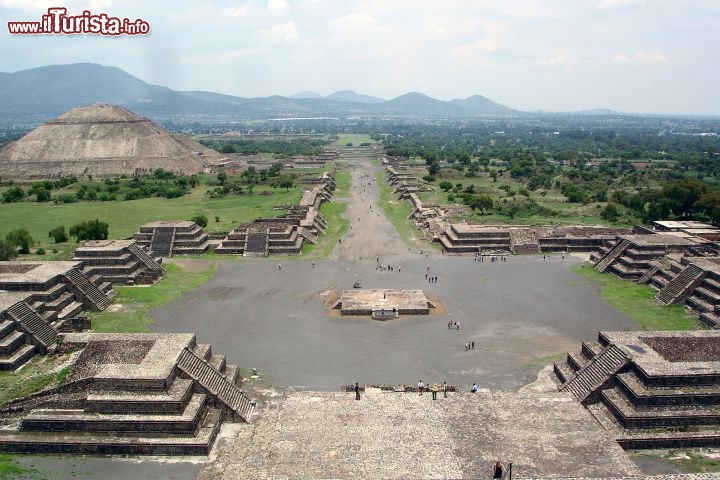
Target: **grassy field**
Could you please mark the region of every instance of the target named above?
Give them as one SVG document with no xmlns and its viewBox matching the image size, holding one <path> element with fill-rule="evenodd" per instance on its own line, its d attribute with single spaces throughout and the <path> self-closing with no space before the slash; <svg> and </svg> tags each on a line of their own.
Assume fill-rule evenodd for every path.
<svg viewBox="0 0 720 480">
<path fill-rule="evenodd" d="M 693 317 L 687 314 L 682 305 L 665 306 L 654 300 L 656 292 L 650 287 L 646 285 L 641 285 L 628 281 L 622 280 L 609 273 L 600 273 L 586 265 L 574 267 L 573 271 L 577 274 L 600 286 L 602 297 L 611 305 L 637 322 L 643 330 L 691 330 L 700 328 L 699 322 Z"/>
<path fill-rule="evenodd" d="M 45 356 L 37 355 L 30 360 L 19 372 L 0 372 L 0 406 L 13 399 L 23 397 L 29 394 L 51 386 L 59 385 L 64 382 L 68 372 L 68 368 L 60 368 L 61 364 L 61 357 L 55 356 Z"/>
<path fill-rule="evenodd" d="M 336 142 L 339 146 L 345 146 L 351 142 L 354 146 L 358 146 L 363 143 L 376 143 L 371 138 L 369 134 L 341 134 Z"/>
<path fill-rule="evenodd" d="M 493 181 L 489 173 L 480 171 L 476 177 L 468 177 L 453 169 L 443 168 L 437 176 L 435 181 L 428 184 L 433 191 L 421 192 L 417 195 L 425 203 L 449 206 L 458 211 L 455 220 L 464 219 L 473 223 L 549 225 L 576 224 L 610 225 L 599 216 L 606 203 L 596 202 L 585 205 L 577 203 L 568 203 L 565 198 L 558 190 L 550 189 L 541 196 L 540 191 L 528 192 L 530 198 L 539 206 L 553 211 L 555 214 L 538 213 L 531 215 L 521 212 L 514 219 L 506 215 L 484 214 L 473 212 L 467 207 L 462 205 L 462 199 L 458 193 L 442 191 L 439 187 L 440 182 L 447 181 L 455 185 L 459 183 L 464 188 L 473 185 L 476 193 L 488 195 L 493 199 L 494 207 L 508 207 L 514 204 L 521 206 L 529 201 L 517 191 L 525 188 L 525 184 L 515 180 L 506 173 Z M 632 226 L 640 220 L 624 213 L 613 226 Z M 420 181 L 428 172 L 423 166 L 411 170 Z M 447 200 L 450 193 L 456 197 L 454 201 Z M 510 195 L 500 187 L 507 188 L 515 195 Z"/>
<path fill-rule="evenodd" d="M 397 200 L 391 186 L 387 182 L 387 177 L 384 171 L 378 171 L 376 177 L 376 181 L 380 189 L 380 203 L 384 210 L 386 216 L 394 226 L 406 244 L 412 245 L 415 237 L 413 221 L 408 218 L 412 210 L 411 204 L 407 201 Z"/>
<path fill-rule="evenodd" d="M 333 249 L 339 238 L 343 236 L 349 229 L 350 223 L 343 215 L 347 207 L 347 203 L 343 200 L 349 196 L 349 192 L 352 180 L 349 170 L 344 169 L 336 172 L 334 176 L 336 183 L 336 190 L 333 194 L 336 200 L 332 202 L 324 202 L 320 207 L 320 211 L 323 215 L 328 225 L 326 233 L 318 237 L 318 242 L 316 245 L 306 244 L 303 249 L 303 256 L 309 256 L 313 258 L 326 258 L 331 254 Z"/>
<path fill-rule="evenodd" d="M 267 188 L 271 195 L 261 195 L 257 186 L 254 194 L 234 195 L 213 199 L 204 194 L 206 188 L 196 188 L 190 194 L 176 199 L 148 198 L 129 201 L 103 202 L 81 202 L 70 204 L 59 204 L 27 202 L 3 204 L 0 213 L 1 237 L 11 230 L 26 228 L 39 245 L 47 249 L 55 248 L 48 236 L 48 231 L 62 224 L 67 228 L 75 224 L 97 218 L 109 224 L 109 238 L 117 239 L 131 237 L 143 224 L 159 220 L 172 221 L 187 220 L 200 213 L 208 217 L 207 232 L 211 234 L 229 232 L 239 223 L 248 222 L 257 217 L 274 217 L 285 213 L 284 209 L 274 209 L 273 207 L 299 203 L 303 189 L 299 187 L 288 190 Z M 215 221 L 216 215 L 221 221 Z"/>
<path fill-rule="evenodd" d="M 116 286 L 117 296 L 114 300 L 111 308 L 101 312 L 89 312 L 92 322 L 92 327 L 95 332 L 107 332 L 136 333 L 149 332 L 152 321 L 147 314 L 152 309 L 165 304 L 187 292 L 193 290 L 209 280 L 216 272 L 216 261 L 208 261 L 203 271 L 190 271 L 183 269 L 179 264 L 167 263 L 162 267 L 166 270 L 166 275 L 155 285 L 151 287 L 134 287 Z"/>
</svg>

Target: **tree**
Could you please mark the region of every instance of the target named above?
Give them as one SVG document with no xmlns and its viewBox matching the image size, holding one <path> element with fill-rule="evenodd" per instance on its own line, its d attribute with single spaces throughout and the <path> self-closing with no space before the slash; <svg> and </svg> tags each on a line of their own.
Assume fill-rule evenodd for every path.
<svg viewBox="0 0 720 480">
<path fill-rule="evenodd" d="M 288 177 L 284 176 L 282 176 L 280 181 L 278 185 L 282 188 L 286 188 L 286 191 L 289 191 L 289 188 L 295 187 L 292 179 Z"/>
<path fill-rule="evenodd" d="M 453 186 L 451 182 L 444 180 L 439 183 L 439 187 L 445 192 L 448 192 Z"/>
<path fill-rule="evenodd" d="M 14 186 L 3 192 L 2 196 L 3 202 L 7 203 L 11 203 L 20 201 L 24 199 L 26 195 L 25 191 L 19 186 Z"/>
<path fill-rule="evenodd" d="M 18 253 L 15 247 L 14 247 L 4 240 L 0 240 L 0 261 L 7 261 L 17 257 Z"/>
<path fill-rule="evenodd" d="M 6 242 L 10 245 L 15 248 L 19 248 L 19 253 L 24 254 L 30 253 L 30 247 L 34 246 L 35 242 L 31 235 L 24 227 L 20 229 L 9 232 L 6 236 Z"/>
<path fill-rule="evenodd" d="M 217 174 L 217 178 L 218 182 L 221 186 L 224 185 L 227 180 L 227 173 L 223 171 L 222 171 Z"/>
<path fill-rule="evenodd" d="M 208 223 L 208 218 L 204 215 L 200 214 L 195 216 L 191 218 L 191 221 L 195 222 L 197 224 L 202 228 L 206 227 Z"/>
<path fill-rule="evenodd" d="M 608 203 L 599 216 L 605 220 L 611 222 L 615 222 L 619 216 L 619 212 L 617 206 L 613 203 Z"/>
<path fill-rule="evenodd" d="M 431 162 L 433 163 L 429 163 L 427 168 L 429 174 L 435 176 L 439 173 L 440 169 L 439 164 L 436 162 Z"/>
<path fill-rule="evenodd" d="M 39 202 L 47 202 L 51 200 L 51 192 L 43 187 L 41 187 L 37 189 L 36 196 L 36 201 Z"/>
<path fill-rule="evenodd" d="M 54 239 L 54 243 L 58 243 L 67 242 L 69 238 L 64 226 L 58 226 L 48 232 L 48 236 Z"/>
<path fill-rule="evenodd" d="M 108 238 L 108 233 L 109 227 L 107 223 L 95 219 L 90 221 L 74 225 L 69 229 L 69 235 L 76 238 L 77 243 L 83 240 L 103 240 Z"/>
<path fill-rule="evenodd" d="M 485 211 L 493 207 L 493 201 L 491 197 L 487 195 L 473 195 L 469 200 L 468 204 L 472 210 L 480 210 L 480 214 L 484 215 Z"/>
</svg>

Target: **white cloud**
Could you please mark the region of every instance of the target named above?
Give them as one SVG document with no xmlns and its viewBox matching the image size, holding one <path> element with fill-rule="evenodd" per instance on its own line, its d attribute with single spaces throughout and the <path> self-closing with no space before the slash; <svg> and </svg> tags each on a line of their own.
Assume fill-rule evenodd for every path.
<svg viewBox="0 0 720 480">
<path fill-rule="evenodd" d="M 628 6 L 636 4 L 638 5 L 644 3 L 644 0 L 601 0 L 598 4 L 598 8 L 603 9 L 609 9 Z"/>
<path fill-rule="evenodd" d="M 330 21 L 330 26 L 338 30 L 350 30 L 363 29 L 375 27 L 378 23 L 377 19 L 371 15 L 352 13 Z"/>
<path fill-rule="evenodd" d="M 287 0 L 268 0 L 267 7 L 267 11 L 272 14 L 277 15 L 281 15 L 286 13 L 290 10 L 290 6 Z"/>
<path fill-rule="evenodd" d="M 294 22 L 290 21 L 282 24 L 278 24 L 266 29 L 260 30 L 260 36 L 267 41 L 274 44 L 291 44 L 300 37 Z"/>
<path fill-rule="evenodd" d="M 669 63 L 669 59 L 665 53 L 660 50 L 655 50 L 653 51 L 638 51 L 630 56 L 621 53 L 614 56 L 612 60 L 615 63 L 625 64 L 632 63 L 655 64 L 664 64 Z"/>
<path fill-rule="evenodd" d="M 653 51 L 639 51 L 635 53 L 635 59 L 641 63 L 654 64 L 669 63 L 669 59 L 663 52 L 659 50 Z"/>
<path fill-rule="evenodd" d="M 220 13 L 220 17 L 225 17 L 238 18 L 243 17 L 249 12 L 251 6 L 249 2 L 245 4 L 238 7 L 230 8 L 223 9 Z"/>
</svg>

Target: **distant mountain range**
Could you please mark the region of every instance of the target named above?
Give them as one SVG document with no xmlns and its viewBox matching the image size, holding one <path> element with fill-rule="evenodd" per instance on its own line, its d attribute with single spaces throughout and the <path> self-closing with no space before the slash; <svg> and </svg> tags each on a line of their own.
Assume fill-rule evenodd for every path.
<svg viewBox="0 0 720 480">
<path fill-rule="evenodd" d="M 334 117 L 364 116 L 444 117 L 507 116 L 523 114 L 518 111 L 494 102 L 480 95 L 449 101 L 441 101 L 419 93 L 410 93 L 388 100 L 346 90 L 336 92 L 324 97 L 314 92 L 302 92 L 290 97 L 276 96 L 257 98 L 246 98 L 204 91 L 177 91 L 161 86 L 148 84 L 118 68 L 89 63 L 47 66 L 11 73 L 0 73 L 0 120 L 22 123 L 37 123 L 53 118 L 74 107 L 100 102 L 123 106 L 134 112 L 156 119 L 181 120 L 230 120 L 329 116 Z"/>
</svg>

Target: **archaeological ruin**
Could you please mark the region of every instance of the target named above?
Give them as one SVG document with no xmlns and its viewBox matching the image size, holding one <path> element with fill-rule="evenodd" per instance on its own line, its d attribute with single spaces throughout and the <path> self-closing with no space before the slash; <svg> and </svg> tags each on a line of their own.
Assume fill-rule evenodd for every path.
<svg viewBox="0 0 720 480">
<path fill-rule="evenodd" d="M 55 348 L 59 332 L 78 330 L 89 326 L 86 321 L 78 317 L 84 309 L 103 310 L 111 304 L 112 284 L 96 275 L 89 279 L 81 270 L 82 262 L 66 261 L 40 262 L 15 261 L 0 263 L 0 348 L 0 370 L 16 370 L 36 354 L 43 354 Z"/>
<path fill-rule="evenodd" d="M 355 289 L 351 290 L 343 290 L 341 296 L 332 308 L 339 309 L 342 315 L 349 315 L 370 316 L 374 319 L 381 320 L 396 318 L 400 315 L 426 315 L 430 313 L 430 309 L 435 307 L 435 303 L 428 299 L 422 290 L 370 289 Z"/>
<path fill-rule="evenodd" d="M 75 352 L 66 383 L 5 404 L 0 410 L 0 452 L 157 455 L 208 455 L 222 422 L 228 420 L 249 421 L 256 404 L 242 392 L 237 366 L 227 364 L 223 355 L 214 354 L 210 345 L 196 343 L 195 334 L 122 334 L 72 333 L 64 335 L 61 352 Z"/>
<path fill-rule="evenodd" d="M 211 243 L 206 232 L 197 224 L 191 221 L 181 221 L 177 222 L 157 221 L 142 226 L 139 232 L 134 235 L 134 240 L 140 247 L 144 249 L 153 257 L 171 257 L 175 255 L 202 255 L 211 247 Z"/>
<path fill-rule="evenodd" d="M 239 225 L 224 238 L 215 249 L 216 254 L 231 254 L 247 256 L 267 256 L 273 254 L 284 254 L 299 255 L 305 243 L 316 244 L 319 235 L 323 234 L 328 227 L 324 217 L 319 210 L 321 203 L 333 200 L 332 193 L 335 189 L 335 182 L 333 177 L 326 171 L 317 182 L 311 183 L 312 189 L 304 191 L 299 204 L 288 208 L 284 215 L 276 218 L 256 219 L 247 224 Z"/>
<path fill-rule="evenodd" d="M 51 178 L 66 176 L 104 178 L 125 175 L 150 174 L 159 168 L 179 174 L 194 174 L 202 172 L 213 163 L 222 161 L 223 157 L 218 153 L 204 147 L 190 138 L 173 134 L 145 117 L 140 116 L 121 107 L 102 104 L 94 104 L 73 109 L 35 129 L 20 139 L 7 145 L 0 150 L 0 176 L 21 180 Z"/>
<path fill-rule="evenodd" d="M 140 285 L 154 284 L 162 277 L 164 271 L 159 263 L 155 260 L 133 240 L 97 240 L 85 242 L 74 251 L 73 260 L 82 262 L 80 269 L 89 279 L 98 276 L 101 281 L 115 284 Z"/>
<path fill-rule="evenodd" d="M 711 447 L 720 445 L 720 417 L 716 414 L 720 402 L 720 330 L 704 331 L 683 331 L 599 332 L 598 342 L 582 342 L 580 352 L 568 353 L 565 361 L 554 363 L 554 375 L 559 389 L 570 393 L 588 409 L 609 434 L 614 436 L 622 448 L 633 449 L 695 447 Z"/>
</svg>

